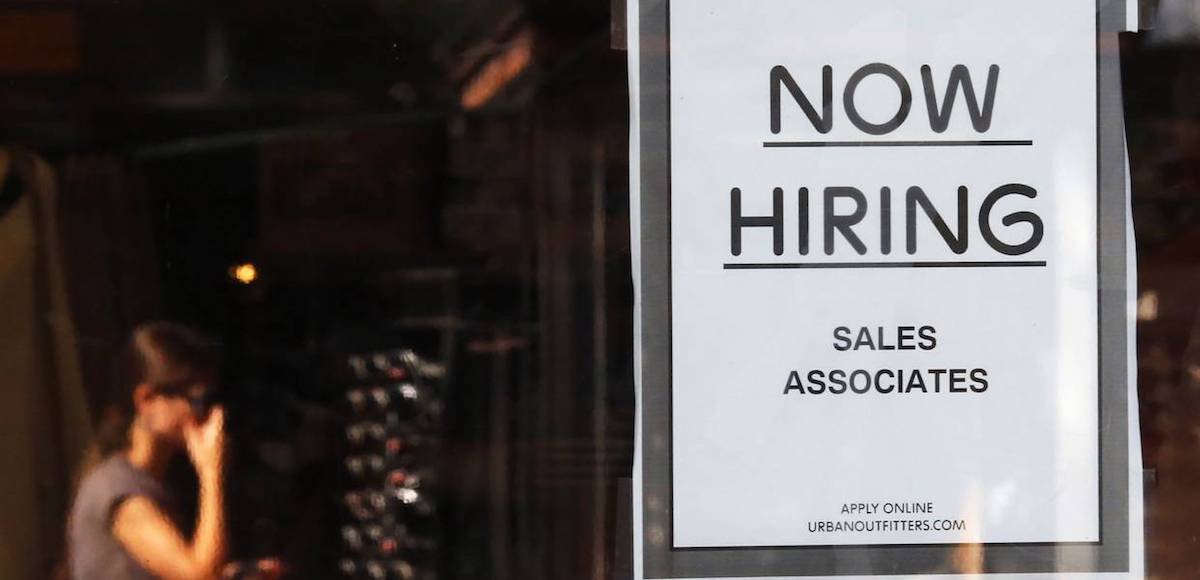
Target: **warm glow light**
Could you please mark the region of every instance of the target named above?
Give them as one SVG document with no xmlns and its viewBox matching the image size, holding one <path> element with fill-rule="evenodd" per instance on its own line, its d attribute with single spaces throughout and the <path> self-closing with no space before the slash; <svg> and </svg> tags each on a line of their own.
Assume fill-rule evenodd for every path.
<svg viewBox="0 0 1200 580">
<path fill-rule="evenodd" d="M 532 61 L 533 53 L 534 36 L 531 29 L 526 28 L 516 35 L 505 51 L 485 64 L 481 69 L 464 87 L 460 100 L 463 107 L 469 110 L 477 109 L 486 103 L 497 94 L 511 81 L 527 68 Z"/>
<path fill-rule="evenodd" d="M 1149 290 L 1142 293 L 1137 302 L 1137 317 L 1139 321 L 1147 322 L 1156 320 L 1159 315 L 1159 301 L 1157 291 Z"/>
<path fill-rule="evenodd" d="M 235 266 L 232 270 L 232 277 L 242 284 L 250 284 L 257 280 L 258 276 L 257 268 L 251 263 L 246 263 Z"/>
</svg>

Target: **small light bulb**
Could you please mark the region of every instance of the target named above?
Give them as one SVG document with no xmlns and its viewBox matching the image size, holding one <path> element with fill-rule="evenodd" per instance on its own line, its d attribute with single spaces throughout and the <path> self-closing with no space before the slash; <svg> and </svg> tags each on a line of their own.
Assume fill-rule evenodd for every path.
<svg viewBox="0 0 1200 580">
<path fill-rule="evenodd" d="M 243 284 L 249 285 L 257 280 L 258 274 L 256 266 L 251 263 L 246 263 L 235 266 L 232 270 L 231 274 L 234 279 Z"/>
</svg>

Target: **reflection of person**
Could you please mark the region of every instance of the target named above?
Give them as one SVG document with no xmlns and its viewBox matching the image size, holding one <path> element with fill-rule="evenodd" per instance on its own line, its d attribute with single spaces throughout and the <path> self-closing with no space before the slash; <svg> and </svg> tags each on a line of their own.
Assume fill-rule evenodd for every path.
<svg viewBox="0 0 1200 580">
<path fill-rule="evenodd" d="M 217 579 L 226 557 L 223 505 L 224 410 L 216 406 L 204 417 L 199 403 L 216 380 L 216 355 L 210 343 L 194 330 L 172 323 L 156 322 L 140 325 L 131 336 L 119 387 L 125 391 L 120 403 L 123 410 L 106 415 L 97 444 L 100 462 L 85 475 L 74 501 L 69 526 L 70 561 L 72 580 Z M 171 456 L 185 449 L 199 477 L 200 491 L 194 535 L 189 542 L 183 535 L 174 511 L 173 493 L 162 481 Z"/>
</svg>

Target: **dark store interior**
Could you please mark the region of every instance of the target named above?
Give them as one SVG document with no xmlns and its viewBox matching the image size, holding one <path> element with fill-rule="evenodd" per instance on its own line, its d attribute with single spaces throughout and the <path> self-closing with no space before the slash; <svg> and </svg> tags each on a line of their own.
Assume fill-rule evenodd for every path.
<svg viewBox="0 0 1200 580">
<path fill-rule="evenodd" d="M 224 389 L 236 459 L 230 475 L 231 544 L 235 560 L 278 556 L 296 578 L 371 577 L 379 573 L 348 557 L 344 495 L 357 485 L 342 466 L 347 455 L 346 358 L 407 348 L 446 371 L 433 389 L 438 418 L 430 428 L 439 447 L 423 459 L 436 475 L 437 520 L 411 568 L 387 576 L 474 578 L 603 578 L 613 573 L 617 480 L 630 474 L 633 411 L 627 174 L 627 96 L 625 53 L 613 48 L 608 4 L 582 1 L 255 2 L 118 2 L 5 3 L 0 9 L 2 126 L 6 140 L 37 152 L 57 171 L 61 253 L 91 422 L 103 407 L 114 354 L 132 325 L 156 317 L 188 322 L 220 338 L 226 357 Z M 70 491 L 60 480 L 56 494 L 43 494 L 24 577 L 43 577 L 62 560 L 62 519 Z M 75 469 L 62 450 L 60 474 Z"/>
</svg>

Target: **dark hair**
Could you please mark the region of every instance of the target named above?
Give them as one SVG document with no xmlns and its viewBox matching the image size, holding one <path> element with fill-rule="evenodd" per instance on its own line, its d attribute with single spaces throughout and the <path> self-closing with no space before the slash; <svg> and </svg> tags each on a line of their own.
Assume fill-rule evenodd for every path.
<svg viewBox="0 0 1200 580">
<path fill-rule="evenodd" d="M 94 446 L 89 458 L 98 461 L 129 446 L 128 434 L 135 412 L 132 399 L 133 391 L 138 385 L 147 384 L 167 391 L 201 381 L 216 381 L 219 356 L 216 344 L 194 328 L 173 322 L 153 321 L 137 325 L 116 361 L 113 385 L 98 422 Z"/>
</svg>

